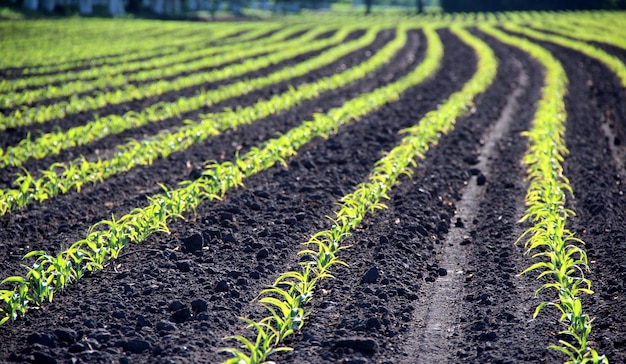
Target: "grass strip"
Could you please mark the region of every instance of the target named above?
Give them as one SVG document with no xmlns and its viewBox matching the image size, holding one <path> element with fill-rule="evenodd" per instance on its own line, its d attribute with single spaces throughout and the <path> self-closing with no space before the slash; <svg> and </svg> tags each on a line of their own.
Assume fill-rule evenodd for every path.
<svg viewBox="0 0 626 364">
<path fill-rule="evenodd" d="M 277 163 L 284 163 L 286 159 L 296 154 L 298 149 L 317 137 L 325 137 L 343 125 L 351 122 L 393 100 L 397 100 L 401 92 L 410 86 L 418 84 L 437 70 L 443 51 L 443 45 L 433 29 L 424 29 L 429 45 L 425 60 L 408 75 L 399 81 L 360 96 L 325 114 L 316 114 L 314 120 L 305 122 L 279 137 L 271 139 L 258 147 L 254 147 L 244 155 L 231 162 L 209 164 L 199 179 L 182 182 L 179 189 L 169 190 L 165 189 L 164 193 L 152 196 L 148 207 L 135 209 L 121 218 L 102 221 L 91 228 L 86 238 L 73 244 L 55 256 L 47 254 L 43 251 L 32 251 L 25 257 L 36 258 L 36 262 L 26 267 L 29 271 L 23 276 L 14 276 L 4 279 L 0 285 L 12 285 L 12 288 L 0 290 L 0 324 L 24 315 L 30 304 L 40 305 L 68 284 L 79 279 L 87 272 L 100 269 L 109 261 L 116 258 L 125 246 L 132 242 L 142 242 L 155 232 L 168 232 L 167 221 L 173 218 L 182 218 L 182 214 L 194 211 L 201 202 L 221 197 L 231 188 L 243 185 L 245 178 L 270 168 Z"/>
<path fill-rule="evenodd" d="M 590 281 L 584 277 L 584 272 L 589 270 L 587 256 L 581 246 L 585 243 L 574 236 L 573 232 L 566 228 L 568 216 L 574 216 L 574 211 L 565 207 L 567 193 L 574 194 L 567 178 L 563 173 L 562 161 L 568 152 L 564 142 L 565 123 L 567 116 L 564 100 L 567 89 L 568 80 L 564 69 L 551 53 L 544 48 L 526 39 L 512 36 L 488 26 L 479 26 L 480 30 L 492 36 L 502 43 L 517 47 L 542 64 L 545 69 L 544 87 L 541 98 L 538 103 L 532 128 L 523 134 L 529 138 L 529 148 L 523 159 L 523 163 L 527 166 L 527 176 L 529 183 L 526 199 L 527 210 L 521 221 L 530 220 L 534 225 L 525 231 L 517 242 L 525 240 L 526 254 L 533 253 L 532 258 L 541 260 L 531 265 L 520 274 L 538 271 L 538 279 L 544 277 L 553 279 L 539 287 L 536 294 L 545 289 L 554 289 L 559 297 L 554 301 L 540 302 L 532 317 L 536 317 L 545 306 L 553 306 L 561 312 L 560 321 L 568 324 L 567 329 L 560 332 L 574 341 L 559 340 L 559 345 L 548 346 L 566 355 L 569 359 L 566 364 L 591 363 L 608 363 L 607 359 L 589 346 L 588 339 L 591 332 L 591 318 L 583 312 L 580 294 L 592 294 Z"/>
<path fill-rule="evenodd" d="M 208 106 L 230 98 L 243 95 L 270 85 L 303 75 L 317 68 L 322 67 L 356 50 L 374 42 L 378 28 L 371 28 L 363 37 L 343 44 L 293 66 L 289 66 L 265 76 L 240 81 L 212 90 L 203 90 L 194 96 L 180 98 L 173 102 L 158 102 L 138 112 L 131 110 L 122 115 L 113 114 L 98 118 L 87 124 L 71 128 L 63 132 L 46 133 L 34 140 L 26 137 L 16 145 L 0 151 L 0 168 L 10 165 L 19 166 L 30 158 L 40 159 L 50 155 L 55 155 L 68 148 L 84 145 L 96 140 L 153 122 L 157 122 Z M 331 38 L 304 46 L 285 50 L 262 59 L 250 60 L 241 64 L 207 73 L 207 78 L 218 79 L 227 79 L 278 61 L 291 58 L 315 49 L 322 49 L 340 42 L 347 37 L 352 28 L 347 27 L 339 31 Z"/>
<path fill-rule="evenodd" d="M 304 244 L 315 248 L 302 250 L 298 254 L 309 258 L 300 263 L 301 271 L 291 271 L 281 274 L 272 286 L 261 291 L 258 301 L 267 309 L 269 315 L 258 321 L 242 318 L 256 333 L 256 337 L 252 339 L 239 335 L 231 337 L 242 344 L 241 349 L 229 348 L 224 350 L 235 356 L 224 363 L 233 364 L 246 363 L 250 364 L 265 363 L 271 354 L 292 349 L 285 347 L 276 347 L 288 336 L 302 327 L 308 314 L 303 307 L 313 298 L 315 286 L 324 278 L 334 278 L 330 273 L 330 268 L 336 264 L 347 265 L 336 256 L 341 250 L 350 248 L 342 243 L 361 222 L 367 214 L 386 207 L 382 202 L 403 175 L 412 176 L 412 167 L 416 166 L 416 159 L 423 159 L 426 152 L 430 147 L 436 145 L 440 137 L 453 129 L 457 118 L 467 113 L 473 105 L 473 99 L 488 88 L 495 78 L 498 62 L 493 52 L 484 42 L 457 26 L 452 26 L 451 30 L 465 43 L 473 48 L 478 57 L 477 70 L 469 81 L 457 92 L 453 94 L 436 110 L 429 112 L 414 126 L 400 132 L 407 134 L 398 145 L 377 162 L 367 181 L 358 185 L 354 191 L 341 198 L 339 202 L 340 208 L 331 219 L 333 227 L 315 234 Z"/>
<path fill-rule="evenodd" d="M 42 177 L 35 179 L 27 172 L 19 175 L 13 184 L 18 188 L 0 190 L 0 216 L 35 201 L 42 202 L 59 194 L 64 194 L 73 189 L 79 191 L 84 184 L 100 182 L 116 174 L 127 171 L 139 165 L 149 165 L 159 158 L 165 158 L 172 153 L 183 150 L 212 136 L 220 135 L 223 131 L 241 126 L 288 109 L 306 100 L 312 99 L 327 91 L 341 87 L 364 77 L 379 68 L 406 44 L 407 37 L 406 32 L 400 31 L 397 37 L 359 65 L 343 72 L 292 88 L 285 93 L 273 96 L 270 100 L 262 100 L 250 106 L 207 115 L 200 122 L 186 121 L 187 125 L 174 132 L 161 133 L 152 138 L 142 141 L 132 140 L 120 147 L 116 153 L 110 158 L 93 162 L 81 158 L 69 163 L 55 163 L 47 170 L 41 171 Z"/>
</svg>

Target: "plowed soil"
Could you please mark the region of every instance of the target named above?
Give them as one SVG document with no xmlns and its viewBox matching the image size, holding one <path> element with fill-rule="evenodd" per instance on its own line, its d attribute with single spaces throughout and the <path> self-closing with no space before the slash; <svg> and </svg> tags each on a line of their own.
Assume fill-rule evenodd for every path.
<svg viewBox="0 0 626 364">
<path fill-rule="evenodd" d="M 475 100 L 473 109 L 419 161 L 412 178 L 404 177 L 386 202 L 389 208 L 370 215 L 345 243 L 352 246 L 339 256 L 350 265 L 332 270 L 337 279 L 323 281 L 318 287 L 304 328 L 284 342 L 295 350 L 271 358 L 282 363 L 529 363 L 565 361 L 557 352 L 547 349 L 562 328 L 556 312 L 547 308 L 535 321 L 530 319 L 537 303 L 552 299 L 551 292 L 533 297 L 540 284 L 533 276 L 517 276 L 532 261 L 515 241 L 528 225 L 517 223 L 524 212 L 525 171 L 521 163 L 528 141 L 519 134 L 531 126 L 543 83 L 543 68 L 523 52 L 502 44 L 477 30 L 471 30 L 490 45 L 500 61 L 495 83 Z M 446 52 L 436 75 L 404 93 L 400 99 L 323 139 L 314 139 L 286 163 L 247 179 L 244 188 L 229 191 L 223 200 L 202 204 L 196 214 L 170 223 L 171 235 L 155 234 L 140 245 L 132 245 L 104 269 L 68 287 L 39 309 L 31 309 L 24 318 L 0 327 L 0 361 L 46 363 L 217 363 L 229 358 L 219 350 L 232 343 L 221 338 L 246 332 L 238 316 L 257 317 L 263 312 L 254 298 L 281 273 L 298 266 L 300 245 L 316 232 L 328 228 L 337 201 L 367 178 L 376 161 L 401 140 L 400 130 L 414 124 L 464 85 L 477 68 L 473 51 L 447 30 L 439 30 Z M 563 165 L 575 193 L 568 202 L 578 215 L 570 220 L 570 229 L 585 241 L 595 294 L 585 299 L 585 310 L 595 318 L 591 345 L 615 363 L 626 363 L 626 203 L 622 151 L 626 129 L 626 91 L 606 67 L 579 53 L 542 42 L 563 64 L 569 78 L 565 143 L 570 151 Z M 412 31 L 406 46 L 382 68 L 363 79 L 287 111 L 226 133 L 155 163 L 112 178 L 99 185 L 33 205 L 0 218 L 0 277 L 19 273 L 24 253 L 38 248 L 52 253 L 84 237 L 91 224 L 148 204 L 147 197 L 160 191 L 157 182 L 173 188 L 180 181 L 197 177 L 205 160 L 223 161 L 271 137 L 361 94 L 404 76 L 421 61 L 426 45 L 422 32 Z M 112 148 L 129 137 L 139 138 L 181 124 L 181 120 L 270 97 L 289 88 L 357 65 L 395 36 L 393 29 L 381 32 L 373 44 L 309 74 L 187 115 L 118 135 L 41 161 L 27 161 L 27 169 L 35 170 L 51 163 Z M 16 142 L 33 128 L 9 130 L 0 139 L 5 146 Z M 146 106 L 143 101 L 107 107 L 102 113 L 118 113 Z M 303 60 L 297 58 L 243 77 L 255 77 Z M 85 114 L 61 122 L 63 129 L 86 122 Z M 7 185 L 17 170 L 3 169 L 0 183 Z M 200 87 L 184 91 L 179 95 L 192 95 Z"/>
</svg>

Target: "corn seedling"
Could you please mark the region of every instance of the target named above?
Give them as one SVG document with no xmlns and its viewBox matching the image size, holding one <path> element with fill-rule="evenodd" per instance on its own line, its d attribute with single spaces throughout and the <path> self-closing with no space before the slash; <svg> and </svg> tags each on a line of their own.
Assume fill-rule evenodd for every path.
<svg viewBox="0 0 626 364">
<path fill-rule="evenodd" d="M 272 287 L 261 291 L 259 301 L 270 314 L 256 323 L 258 330 L 256 343 L 263 344 L 263 350 L 245 344 L 241 349 L 248 350 L 250 355 L 234 347 L 223 350 L 236 357 L 225 363 L 248 363 L 253 364 L 267 362 L 267 356 L 252 355 L 260 352 L 269 353 L 266 347 L 269 344 L 258 337 L 268 337 L 271 333 L 278 332 L 276 345 L 286 337 L 302 326 L 308 314 L 302 306 L 312 299 L 316 284 L 321 280 L 327 278 L 335 278 L 329 272 L 333 265 L 348 265 L 337 257 L 338 252 L 349 247 L 341 244 L 360 223 L 366 214 L 385 207 L 380 201 L 388 198 L 388 193 L 397 183 L 401 175 L 411 176 L 411 167 L 415 165 L 414 157 L 421 158 L 430 145 L 434 145 L 442 134 L 453 128 L 456 118 L 465 114 L 477 94 L 484 92 L 494 79 L 497 61 L 491 49 L 484 43 L 461 28 L 453 27 L 453 32 L 475 49 L 479 59 L 478 71 L 462 90 L 454 94 L 436 111 L 431 112 L 414 127 L 403 131 L 407 134 L 398 146 L 377 162 L 367 182 L 360 184 L 355 191 L 343 197 L 340 201 L 340 208 L 333 218 L 329 218 L 332 224 L 330 229 L 315 234 L 303 244 L 317 246 L 317 250 L 305 249 L 297 253 L 310 259 L 300 263 L 302 272 L 289 271 L 280 275 Z M 251 341 L 241 336 L 236 336 L 238 341 L 251 343 Z M 246 323 L 254 322 L 246 318 Z M 287 286 L 288 291 L 280 287 Z M 261 333 L 262 328 L 268 330 Z"/>
<path fill-rule="evenodd" d="M 522 162 L 527 166 L 527 177 L 530 183 L 526 197 L 527 210 L 521 221 L 528 220 L 535 224 L 522 234 L 518 241 L 525 241 L 526 253 L 531 254 L 533 259 L 543 259 L 524 270 L 521 274 L 538 271 L 538 278 L 548 277 L 553 279 L 536 290 L 554 289 L 559 297 L 556 301 L 539 303 L 532 317 L 536 317 L 545 306 L 555 306 L 562 314 L 559 321 L 568 323 L 567 329 L 560 332 L 569 336 L 574 340 L 574 344 L 561 339 L 558 344 L 549 347 L 568 356 L 567 364 L 598 363 L 608 363 L 607 359 L 588 346 L 588 337 L 591 330 L 591 320 L 583 312 L 579 294 L 592 294 L 590 281 L 584 277 L 584 271 L 589 270 L 586 253 L 580 246 L 584 243 L 566 228 L 567 217 L 574 215 L 573 211 L 565 208 L 566 194 L 573 194 L 568 180 L 563 174 L 562 162 L 568 151 L 565 146 L 563 138 L 566 116 L 564 101 L 568 79 L 562 66 L 547 50 L 527 40 L 511 36 L 487 26 L 480 26 L 482 31 L 507 44 L 513 45 L 528 53 L 545 67 L 546 72 L 542 97 L 538 105 L 532 129 L 522 134 L 529 138 L 529 149 Z"/>
</svg>

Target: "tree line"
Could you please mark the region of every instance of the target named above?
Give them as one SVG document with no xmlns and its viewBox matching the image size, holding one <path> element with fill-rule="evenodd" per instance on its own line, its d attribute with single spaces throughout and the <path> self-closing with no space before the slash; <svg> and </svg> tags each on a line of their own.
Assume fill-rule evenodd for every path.
<svg viewBox="0 0 626 364">
<path fill-rule="evenodd" d="M 478 1 L 474 0 L 440 0 L 442 8 L 446 12 L 484 12 L 505 11 L 528 10 L 537 10 L 541 11 L 552 10 L 581 10 L 614 9 L 626 9 L 626 0 L 535 0 L 531 1 L 525 0 L 482 0 Z"/>
</svg>

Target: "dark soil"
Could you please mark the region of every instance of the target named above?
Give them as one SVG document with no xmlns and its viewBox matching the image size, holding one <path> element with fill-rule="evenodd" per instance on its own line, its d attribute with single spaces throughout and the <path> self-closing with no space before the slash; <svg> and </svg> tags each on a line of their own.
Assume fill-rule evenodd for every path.
<svg viewBox="0 0 626 364">
<path fill-rule="evenodd" d="M 0 70 L 0 77 L 7 79 L 13 79 L 20 78 L 23 74 L 24 68 L 5 68 Z M 27 74 L 26 78 L 34 75 L 49 75 L 67 72 L 76 72 L 86 70 L 92 67 L 89 65 L 84 65 L 82 66 L 78 66 L 66 69 L 62 71 L 53 71 Z M 101 57 L 94 57 L 89 60 L 92 61 L 100 59 L 114 58 L 109 61 L 105 62 L 106 65 L 115 65 L 125 62 L 114 59 L 117 56 L 124 56 L 131 52 L 124 52 L 126 53 L 114 54 Z M 209 42 L 207 45 L 219 44 L 229 40 L 229 38 L 233 38 L 241 35 L 245 32 L 238 32 L 227 37 L 215 42 Z M 145 58 L 137 58 L 133 61 L 138 61 L 147 60 L 154 57 L 175 53 L 175 51 L 171 52 L 160 52 L 156 51 L 151 57 Z M 253 39 L 269 36 L 279 30 L 276 30 L 263 34 L 261 37 Z M 50 63 L 49 66 L 56 65 L 64 65 L 68 62 L 62 63 Z M 187 46 L 181 45 L 177 47 L 180 52 L 182 50 Z M 38 66 L 26 67 L 25 68 L 33 68 Z"/>
<path fill-rule="evenodd" d="M 410 69 L 406 67 L 408 61 L 416 62 L 415 54 L 419 52 L 418 32 L 412 32 L 407 47 L 392 60 L 389 67 L 381 67 L 379 73 L 336 91 L 322 94 L 320 98 L 304 103 L 300 106 L 250 125 L 227 131 L 218 137 L 197 145 L 181 153 L 175 153 L 166 160 L 157 161 L 149 167 L 136 169 L 128 173 L 116 176 L 93 188 L 84 189 L 79 193 L 73 193 L 50 200 L 41 205 L 34 204 L 12 215 L 0 217 L 0 224 L 3 228 L 0 235 L 5 243 L 0 247 L 0 251 L 7 249 L 5 255 L 12 258 L 13 264 L 6 261 L 0 268 L 0 273 L 9 272 L 18 269 L 23 247 L 21 242 L 14 240 L 22 228 L 28 229 L 42 241 L 49 241 L 51 250 L 57 250 L 61 241 L 56 239 L 61 232 L 64 241 L 74 241 L 80 238 L 91 225 L 114 214 L 118 216 L 125 214 L 133 208 L 147 204 L 146 196 L 159 192 L 160 188 L 150 181 L 163 183 L 170 187 L 175 187 L 177 183 L 197 175 L 206 160 L 216 160 L 221 161 L 232 158 L 236 151 L 246 149 L 274 136 L 278 132 L 284 132 L 306 120 L 310 120 L 313 113 L 339 106 L 348 99 L 384 84 L 386 79 L 399 77 Z M 337 64 L 310 74 L 304 77 L 321 77 L 336 72 L 344 66 L 352 66 L 360 63 L 367 52 L 374 52 L 375 48 L 366 48 Z M 268 99 L 272 94 L 285 91 L 288 85 L 277 85 L 285 90 L 276 90 L 272 87 L 265 89 L 265 93 L 257 93 L 255 97 Z M 83 213 L 72 206 L 95 206 Z M 242 105 L 256 101 L 254 98 L 239 100 Z M 126 136 L 119 137 L 113 144 L 125 142 Z M 32 224 L 41 219 L 47 224 Z M 230 105 L 236 106 L 238 101 L 230 101 Z"/>
<path fill-rule="evenodd" d="M 233 77 L 228 79 L 180 89 L 176 91 L 169 91 L 159 95 L 125 102 L 118 104 L 110 104 L 98 109 L 85 111 L 69 115 L 62 119 L 50 121 L 42 124 L 36 123 L 28 126 L 12 129 L 7 133 L 0 134 L 0 147 L 5 148 L 10 145 L 16 144 L 30 133 L 33 138 L 44 133 L 67 129 L 90 122 L 94 119 L 94 115 L 104 116 L 114 114 L 122 114 L 131 110 L 140 111 L 158 102 L 173 102 L 183 97 L 192 97 L 204 90 L 215 89 L 239 81 L 256 78 L 293 65 L 320 54 L 329 47 L 323 49 L 302 54 L 293 58 L 276 63 L 264 68 L 246 73 L 238 77 Z M 196 116 L 200 113 L 210 112 L 209 107 L 182 114 L 177 120 L 181 121 Z M 347 39 L 352 40 L 361 37 L 365 32 L 359 30 L 348 35 Z M 34 104 L 33 106 L 46 105 L 49 101 L 43 100 Z M 377 45 L 383 44 L 389 38 L 378 39 Z M 309 75 L 301 77 L 308 79 Z M 276 85 L 278 86 L 288 82 L 284 82 Z M 197 73 L 204 72 L 200 69 Z M 380 34 L 381 38 L 386 34 Z M 388 31 L 386 37 L 390 36 Z"/>
<path fill-rule="evenodd" d="M 520 163 L 528 142 L 519 134 L 530 127 L 543 82 L 543 69 L 525 54 L 474 31 L 491 45 L 500 60 L 497 77 L 492 86 L 475 100 L 475 107 L 419 161 L 412 178 L 405 177 L 390 195 L 389 208 L 370 215 L 345 243 L 353 246 L 339 256 L 350 265 L 332 270 L 338 279 L 323 281 L 316 290 L 305 326 L 285 343 L 296 350 L 271 359 L 291 363 L 525 363 L 565 361 L 560 355 L 547 349 L 560 328 L 556 312 L 547 309 L 535 320 L 529 320 L 540 299 L 551 299 L 551 292 L 534 299 L 533 294 L 539 283 L 531 276 L 516 276 L 532 261 L 514 242 L 526 226 L 517 222 L 524 212 L 525 170 Z M 398 102 L 390 103 L 326 139 L 317 139 L 302 148 L 286 167 L 278 166 L 245 180 L 245 188 L 229 191 L 223 200 L 202 204 L 195 215 L 170 223 L 171 235 L 155 234 L 140 245 L 129 246 L 119 259 L 56 295 L 54 301 L 29 312 L 24 319 L 0 327 L 0 362 L 174 363 L 215 363 L 228 358 L 218 350 L 230 344 L 221 338 L 246 332 L 238 316 L 258 317 L 263 312 L 254 298 L 282 272 L 297 267 L 300 244 L 317 231 L 328 228 L 336 201 L 364 181 L 378 159 L 401 140 L 400 130 L 414 124 L 463 85 L 477 68 L 472 50 L 447 31 L 441 31 L 446 53 L 437 75 L 404 93 Z M 585 300 L 585 309 L 594 317 L 593 346 L 616 362 L 626 362 L 626 325 L 623 313 L 626 270 L 624 249 L 626 202 L 621 194 L 625 176 L 618 174 L 610 148 L 621 141 L 607 140 L 600 126 L 609 122 L 619 139 L 624 137 L 626 108 L 624 89 L 606 68 L 577 53 L 546 44 L 563 63 L 570 78 L 566 142 L 571 152 L 564 164 L 576 196 L 569 202 L 579 216 L 570 220 L 570 228 L 586 241 L 592 271 L 588 274 L 597 293 Z M 159 191 L 156 181 L 170 186 L 198 175 L 204 159 L 227 160 L 261 142 L 347 100 L 403 76 L 420 61 L 425 47 L 421 33 L 411 32 L 407 46 L 383 68 L 364 79 L 292 109 L 199 144 L 187 150 L 76 193 L 65 195 L 0 218 L 0 276 L 5 277 L 19 271 L 20 255 L 34 249 L 54 251 L 85 236 L 88 227 L 113 213 L 118 216 L 147 203 L 146 197 Z M 111 148 L 127 137 L 142 137 L 179 124 L 179 119 L 137 132 L 105 138 L 106 144 L 77 149 L 44 162 L 93 153 L 94 148 Z M 370 47 L 294 82 L 306 82 L 354 65 L 391 38 L 387 31 Z M 215 106 L 246 105 L 284 90 L 287 83 Z M 440 297 L 441 287 L 447 284 L 457 288 L 454 296 Z M 451 251 L 463 265 L 449 267 Z M 444 339 L 431 339 L 438 329 Z M 508 117 L 507 128 L 497 128 Z M 41 168 L 34 161 L 28 168 Z"/>
<path fill-rule="evenodd" d="M 263 52 L 247 58 L 242 58 L 222 63 L 216 66 L 207 67 L 181 72 L 172 76 L 159 77 L 157 81 L 172 81 L 179 78 L 195 74 L 207 73 L 213 71 L 240 63 L 250 59 L 261 58 L 267 56 L 270 52 Z M 46 106 L 58 103 L 65 100 L 70 100 L 66 95 L 61 97 L 47 98 L 27 104 L 23 104 L 0 110 L 5 115 L 25 107 Z M 282 62 L 276 63 L 265 68 L 237 77 L 230 78 L 224 82 L 233 83 L 239 80 L 252 77 L 256 74 L 268 74 L 267 69 L 281 69 L 284 64 L 290 65 L 294 60 L 288 60 Z M 94 97 L 102 93 L 114 90 L 106 86 L 106 88 L 72 94 L 71 98 L 82 98 L 87 96 Z M 181 89 L 151 98 L 151 99 L 166 100 L 173 98 L 169 94 L 176 98 L 181 91 L 185 93 L 186 89 Z M 124 86 L 114 88 L 116 89 L 130 85 L 138 87 L 154 83 L 156 79 L 151 79 L 147 81 L 129 81 Z M 324 52 L 330 47 L 319 50 L 303 54 L 294 59 L 307 59 Z M 286 41 L 302 35 L 307 32 L 307 30 L 295 33 L 284 39 Z M 203 85 L 204 88 L 212 88 L 219 87 L 223 82 L 217 82 Z M 187 63 L 199 60 L 207 56 L 194 57 L 178 63 Z M 353 39 L 364 32 L 360 31 L 356 31 L 349 39 Z M 61 81 L 56 83 L 52 83 L 49 85 L 57 85 L 64 82 Z M 40 88 L 40 86 L 36 87 L 30 87 L 26 89 Z M 143 68 L 133 72 L 143 71 Z M 157 67 L 159 68 L 167 66 L 167 65 Z M 325 36 L 328 32 L 321 35 Z M 192 88 L 197 90 L 197 87 Z M 221 52 L 215 55 L 223 53 Z"/>
<path fill-rule="evenodd" d="M 626 92 L 614 74 L 602 64 L 564 48 L 543 43 L 564 64 L 570 83 L 566 100 L 568 119 L 566 141 L 570 154 L 564 163 L 565 173 L 569 178 L 575 195 L 572 205 L 578 216 L 572 219 L 571 229 L 586 242 L 585 249 L 588 255 L 591 272 L 587 273 L 595 293 L 585 301 L 586 309 L 595 320 L 593 327 L 593 341 L 599 352 L 608 356 L 613 363 L 626 362 L 626 318 L 623 312 L 626 302 L 624 295 L 626 284 L 626 203 L 624 197 L 624 186 L 626 176 L 618 173 L 611 155 L 611 144 L 620 146 L 626 135 Z M 610 141 L 603 133 L 601 127 L 606 122 L 618 137 Z"/>
</svg>

